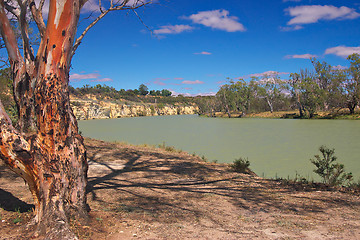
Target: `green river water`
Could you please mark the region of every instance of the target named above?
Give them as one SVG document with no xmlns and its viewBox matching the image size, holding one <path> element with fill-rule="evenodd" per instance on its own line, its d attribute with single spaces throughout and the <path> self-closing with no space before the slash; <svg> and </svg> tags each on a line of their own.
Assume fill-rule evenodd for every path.
<svg viewBox="0 0 360 240">
<path fill-rule="evenodd" d="M 338 158 L 338 162 L 343 163 L 347 171 L 352 172 L 357 181 L 360 177 L 360 121 L 352 120 L 300 120 L 278 119 L 246 119 L 207 118 L 194 115 L 184 115 L 180 116 L 165 116 L 96 120 L 79 121 L 79 126 L 84 136 L 109 141 L 124 141 L 133 144 L 149 144 L 156 145 L 164 143 L 192 154 L 203 155 L 210 161 L 216 160 L 221 163 L 231 163 L 234 159 L 247 156 L 251 164 L 250 168 L 260 176 L 271 177 L 294 177 L 296 172 L 309 179 L 316 178 L 316 174 L 312 172 L 313 166 L 309 161 L 315 154 L 319 154 L 318 148 L 322 145 L 335 149 L 335 154 Z"/>
</svg>

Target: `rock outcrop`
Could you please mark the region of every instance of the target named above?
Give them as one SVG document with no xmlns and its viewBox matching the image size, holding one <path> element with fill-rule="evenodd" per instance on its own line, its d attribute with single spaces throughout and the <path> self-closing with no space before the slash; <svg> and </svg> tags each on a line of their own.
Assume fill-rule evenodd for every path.
<svg viewBox="0 0 360 240">
<path fill-rule="evenodd" d="M 71 105 L 76 118 L 79 120 L 98 119 L 116 118 L 131 117 L 148 116 L 167 115 L 173 115 L 196 114 L 198 111 L 198 107 L 194 105 L 188 105 L 178 104 L 174 105 L 160 104 L 154 104 L 128 103 L 118 102 L 106 100 L 98 100 L 95 98 L 80 99 L 71 97 Z"/>
</svg>

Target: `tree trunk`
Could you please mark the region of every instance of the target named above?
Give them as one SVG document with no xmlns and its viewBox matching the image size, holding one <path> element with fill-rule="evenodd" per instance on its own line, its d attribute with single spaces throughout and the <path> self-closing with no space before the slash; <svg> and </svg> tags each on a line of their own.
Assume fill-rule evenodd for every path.
<svg viewBox="0 0 360 240">
<path fill-rule="evenodd" d="M 24 51 L 24 60 L 20 54 L 17 43 L 4 10 L 4 1 L 0 0 L 0 28 L 9 56 L 14 84 L 14 96 L 19 112 L 19 130 L 14 128 L 0 101 L 0 158 L 14 171 L 24 178 L 28 184 L 33 196 L 35 204 L 35 216 L 34 221 L 37 225 L 37 233 L 44 236 L 48 239 L 77 239 L 69 228 L 68 220 L 71 215 L 83 220 L 87 220 L 86 197 L 87 169 L 86 152 L 82 138 L 78 133 L 77 122 L 71 109 L 68 90 L 69 72 L 73 46 L 80 9 L 80 4 L 78 0 L 51 0 L 46 29 L 42 34 L 42 38 L 36 58 L 32 56 L 31 52 Z M 27 37 L 23 35 L 23 40 Z"/>
<path fill-rule="evenodd" d="M 266 98 L 268 104 L 270 108 L 271 113 L 273 113 L 273 103 L 268 99 L 270 98 Z"/>
<path fill-rule="evenodd" d="M 226 112 L 229 118 L 231 118 L 231 115 L 229 107 L 227 100 L 225 91 L 224 90 L 223 95 L 225 107 Z"/>
<path fill-rule="evenodd" d="M 354 114 L 355 113 L 355 109 L 357 105 L 357 102 L 355 98 L 352 99 L 347 102 L 347 106 L 350 112 L 350 114 Z"/>
</svg>

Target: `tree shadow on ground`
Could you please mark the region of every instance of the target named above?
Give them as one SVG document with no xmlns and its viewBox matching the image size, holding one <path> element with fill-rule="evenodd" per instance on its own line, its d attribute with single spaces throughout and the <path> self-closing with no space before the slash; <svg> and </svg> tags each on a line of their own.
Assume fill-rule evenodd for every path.
<svg viewBox="0 0 360 240">
<path fill-rule="evenodd" d="M 35 206 L 33 204 L 29 204 L 21 200 L 16 197 L 11 193 L 2 189 L 0 189 L 0 207 L 7 211 L 21 212 L 20 213 L 31 211 Z"/>
<path fill-rule="evenodd" d="M 212 196 L 225 199 L 239 210 L 246 210 L 253 213 L 266 212 L 292 211 L 297 214 L 304 215 L 311 213 L 321 213 L 332 207 L 359 205 L 359 202 L 350 202 L 346 200 L 332 201 L 325 198 L 319 198 L 314 200 L 298 197 L 289 197 L 295 192 L 292 188 L 281 187 L 274 181 L 261 179 L 253 176 L 229 172 L 227 167 L 215 167 L 210 164 L 205 164 L 190 157 L 186 157 L 159 152 L 148 152 L 124 148 L 111 148 L 108 153 L 101 147 L 88 146 L 89 161 L 100 162 L 95 156 L 101 152 L 103 159 L 115 159 L 123 164 L 123 169 L 113 169 L 110 162 L 101 162 L 109 169 L 107 173 L 89 177 L 89 193 L 93 195 L 93 200 L 97 200 L 112 206 L 111 211 L 140 211 L 159 214 L 169 211 L 181 218 L 188 212 L 195 216 L 202 216 L 207 213 L 210 219 L 211 214 L 196 206 L 197 200 Z M 114 194 L 109 198 L 100 200 L 96 193 L 107 190 Z M 313 201 L 321 201 L 323 204 L 318 204 Z"/>
</svg>

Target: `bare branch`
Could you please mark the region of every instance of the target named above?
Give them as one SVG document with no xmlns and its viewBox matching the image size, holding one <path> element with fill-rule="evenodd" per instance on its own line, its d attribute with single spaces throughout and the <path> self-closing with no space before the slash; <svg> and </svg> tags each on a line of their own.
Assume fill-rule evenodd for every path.
<svg viewBox="0 0 360 240">
<path fill-rule="evenodd" d="M 23 2 L 22 2 L 19 0 L 18 1 L 18 3 L 20 7 L 20 11 L 19 22 L 22 40 L 23 40 L 24 54 L 24 58 L 33 61 L 34 59 L 34 54 L 32 49 L 31 49 L 28 32 L 28 26 L 26 18 L 27 10 L 27 4 L 26 0 Z"/>
<path fill-rule="evenodd" d="M 110 12 L 110 10 L 106 10 L 108 11 L 103 12 L 87 27 L 75 42 L 72 51 L 71 56 L 73 56 L 74 55 L 76 50 L 80 44 L 82 40 L 88 31 L 99 21 L 105 16 L 106 16 L 106 14 Z"/>
<path fill-rule="evenodd" d="M 114 2 L 115 1 L 111 0 L 110 6 L 107 10 L 103 10 L 101 6 L 101 0 L 99 0 L 99 6 L 101 14 L 91 23 L 87 26 L 87 27 L 77 39 L 74 44 L 71 54 L 71 58 L 74 55 L 77 49 L 84 37 L 91 28 L 111 11 L 126 10 L 132 10 L 144 25 L 145 26 L 152 32 L 144 23 L 136 12 L 135 10 L 139 8 L 143 7 L 149 4 L 152 4 L 152 0 L 146 1 L 137 0 L 132 6 L 128 6 L 127 4 L 128 4 L 130 0 L 119 0 L 114 3 Z M 141 4 L 137 3 L 141 2 Z"/>
<path fill-rule="evenodd" d="M 134 14 L 137 16 L 139 20 L 143 25 L 144 26 L 151 32 L 151 34 L 155 35 L 153 31 L 151 30 L 153 29 L 149 29 L 151 28 L 147 26 L 142 19 L 134 9 L 133 10 Z"/>
<path fill-rule="evenodd" d="M 36 5 L 34 0 L 28 0 L 29 7 L 31 11 L 33 17 L 38 27 L 40 34 L 41 38 L 42 38 L 45 32 L 46 28 L 43 18 L 42 13 L 42 9 L 44 4 L 44 0 L 41 1 L 39 5 L 39 8 L 36 8 Z"/>
<path fill-rule="evenodd" d="M 101 5 L 102 2 L 103 1 L 99 0 L 99 9 L 101 13 L 105 12 L 102 10 L 102 3 Z"/>
<path fill-rule="evenodd" d="M 45 2 L 45 0 L 41 0 L 39 4 L 39 7 L 38 9 L 41 13 Z"/>
<path fill-rule="evenodd" d="M 5 9 L 15 16 L 18 19 L 20 15 L 20 9 L 17 8 L 7 3 L 4 3 Z"/>
<path fill-rule="evenodd" d="M 5 8 L 4 0 L 0 0 L 0 31 L 1 35 L 6 47 L 8 54 L 9 59 L 12 66 L 16 63 L 22 61 L 22 57 L 20 53 L 15 34 L 10 24 L 10 22 L 6 15 Z"/>
</svg>

